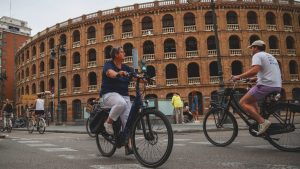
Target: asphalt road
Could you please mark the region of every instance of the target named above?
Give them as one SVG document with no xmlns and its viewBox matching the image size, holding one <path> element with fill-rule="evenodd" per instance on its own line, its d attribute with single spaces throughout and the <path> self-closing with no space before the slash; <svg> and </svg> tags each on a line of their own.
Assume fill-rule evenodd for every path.
<svg viewBox="0 0 300 169">
<path fill-rule="evenodd" d="M 145 168 L 140 165 L 133 155 L 125 157 L 124 148 L 118 149 L 116 153 L 110 158 L 103 157 L 100 155 L 96 145 L 95 139 L 83 134 L 59 133 L 46 133 L 42 135 L 37 133 L 29 134 L 24 131 L 13 131 L 6 139 L 0 139 L 0 169 L 92 169 L 140 169 Z M 205 138 L 202 132 L 197 133 L 175 134 L 174 147 L 171 155 L 168 161 L 159 168 L 166 169 L 190 169 L 195 168 L 214 169 L 235 168 L 240 169 L 244 168 L 259 169 L 279 169 L 283 168 L 294 169 L 300 168 L 300 153 L 292 153 L 280 151 L 274 148 L 266 141 L 260 138 L 255 138 L 249 135 L 246 130 L 239 131 L 239 135 L 232 145 L 225 147 L 216 147 L 211 145 Z"/>
</svg>

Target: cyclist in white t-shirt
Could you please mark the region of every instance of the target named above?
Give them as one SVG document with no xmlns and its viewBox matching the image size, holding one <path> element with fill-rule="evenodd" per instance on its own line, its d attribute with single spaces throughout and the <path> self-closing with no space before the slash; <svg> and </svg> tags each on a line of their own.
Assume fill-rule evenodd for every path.
<svg viewBox="0 0 300 169">
<path fill-rule="evenodd" d="M 265 43 L 261 40 L 257 40 L 248 47 L 252 49 L 253 58 L 252 56 L 252 67 L 247 71 L 241 74 L 236 76 L 232 76 L 232 81 L 238 80 L 244 78 L 251 78 L 250 81 L 257 81 L 257 84 L 253 87 L 241 98 L 240 103 L 244 110 L 250 113 L 250 114 L 259 124 L 257 135 L 259 135 L 265 132 L 272 123 L 268 120 L 263 118 L 259 113 L 258 102 L 262 100 L 269 94 L 273 92 L 280 92 L 282 86 L 281 73 L 278 62 L 275 57 L 270 54 L 265 52 L 265 47 L 266 49 Z M 257 78 L 255 77 L 257 74 Z"/>
</svg>

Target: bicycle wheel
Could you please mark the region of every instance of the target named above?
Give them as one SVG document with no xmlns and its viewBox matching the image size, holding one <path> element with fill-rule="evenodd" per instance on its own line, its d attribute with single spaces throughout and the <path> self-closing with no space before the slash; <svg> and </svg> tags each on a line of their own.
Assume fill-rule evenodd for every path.
<svg viewBox="0 0 300 169">
<path fill-rule="evenodd" d="M 109 141 L 104 137 L 104 135 L 106 136 L 105 134 L 107 134 L 107 138 L 108 137 L 112 137 L 110 135 L 106 133 L 99 133 L 97 134 L 96 135 L 96 141 L 98 149 L 102 155 L 106 157 L 110 157 L 115 153 L 116 149 L 116 145 Z"/>
<path fill-rule="evenodd" d="M 46 127 L 46 123 L 44 119 L 43 118 L 39 118 L 39 121 L 37 127 L 39 133 L 42 134 L 45 132 Z"/>
<path fill-rule="evenodd" d="M 203 131 L 208 141 L 214 145 L 223 147 L 228 145 L 232 143 L 237 136 L 238 132 L 238 126 L 236 120 L 233 115 L 229 112 L 224 113 L 223 109 L 219 108 L 212 108 L 206 115 L 203 121 Z"/>
<path fill-rule="evenodd" d="M 88 118 L 86 122 L 86 130 L 87 132 L 90 137 L 96 137 L 96 135 L 92 133 L 91 133 L 89 125 L 90 121 L 90 118 Z"/>
<path fill-rule="evenodd" d="M 173 133 L 171 125 L 167 118 L 164 114 L 159 111 L 155 111 L 151 111 L 143 112 L 136 120 L 133 126 L 132 135 L 132 146 L 135 156 L 139 162 L 143 165 L 147 167 L 155 168 L 160 166 L 166 162 L 170 155 L 172 151 L 173 145 Z"/>
<path fill-rule="evenodd" d="M 30 119 L 29 121 L 28 119 L 27 129 L 29 133 L 32 133 L 34 129 L 34 123 L 32 119 Z"/>
<path fill-rule="evenodd" d="M 300 151 L 300 113 L 299 109 L 295 111 L 291 109 L 294 109 L 288 104 L 282 104 L 275 106 L 275 107 L 272 111 L 271 110 L 272 114 L 270 114 L 269 119 L 272 123 L 268 130 L 266 132 L 266 138 L 269 142 L 272 145 L 278 149 L 284 151 L 288 151 L 292 152 L 296 151 Z"/>
</svg>

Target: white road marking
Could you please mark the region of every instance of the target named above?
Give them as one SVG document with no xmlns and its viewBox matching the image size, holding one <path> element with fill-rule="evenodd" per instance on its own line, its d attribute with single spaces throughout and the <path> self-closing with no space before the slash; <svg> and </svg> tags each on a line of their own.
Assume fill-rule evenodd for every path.
<svg viewBox="0 0 300 169">
<path fill-rule="evenodd" d="M 32 140 L 27 140 L 25 141 L 16 141 L 19 143 L 29 143 L 27 144 L 34 143 L 42 143 L 42 141 Z"/>
<path fill-rule="evenodd" d="M 186 146 L 186 144 L 172 144 L 175 146 Z"/>
<path fill-rule="evenodd" d="M 136 164 L 117 164 L 113 165 L 94 165 L 90 166 L 91 168 L 98 169 L 145 169 L 147 168 L 140 166 L 142 165 Z"/>
<path fill-rule="evenodd" d="M 24 138 L 18 138 L 16 139 L 11 139 L 14 141 L 23 141 L 30 140 L 32 139 Z"/>
<path fill-rule="evenodd" d="M 207 142 L 190 142 L 188 143 L 195 144 L 208 145 L 212 145 L 210 142 L 206 141 Z M 233 144 L 239 144 L 239 142 L 232 142 L 234 143 L 230 143 Z"/>
<path fill-rule="evenodd" d="M 273 164 L 264 164 L 250 163 L 234 162 L 223 162 L 219 164 L 222 165 L 220 166 L 227 168 L 266 168 L 283 169 L 281 168 L 288 169 L 300 169 L 296 166 L 289 165 Z"/>
<path fill-rule="evenodd" d="M 79 150 L 75 150 L 70 148 L 38 148 L 41 150 L 48 152 L 64 152 L 73 151 L 77 151 Z"/>
<path fill-rule="evenodd" d="M 243 146 L 246 148 L 253 148 L 266 149 L 275 149 L 273 150 L 277 149 L 271 145 L 255 145 L 253 146 Z"/>
<path fill-rule="evenodd" d="M 45 143 L 41 144 L 27 144 L 28 146 L 33 147 L 52 147 L 57 146 L 57 145 Z"/>
</svg>

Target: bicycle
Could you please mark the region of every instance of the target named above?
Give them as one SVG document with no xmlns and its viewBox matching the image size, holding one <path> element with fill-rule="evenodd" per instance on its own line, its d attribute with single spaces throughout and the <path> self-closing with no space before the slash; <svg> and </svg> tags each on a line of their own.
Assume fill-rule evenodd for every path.
<svg viewBox="0 0 300 169">
<path fill-rule="evenodd" d="M 2 132 L 6 131 L 5 130 L 9 133 L 11 133 L 12 129 L 12 120 L 11 119 L 13 118 L 13 114 L 11 113 L 3 113 L 5 117 L 5 122 L 6 126 L 4 126 L 4 121 L 2 121 L 2 126 L 3 124 L 2 128 Z"/>
<path fill-rule="evenodd" d="M 89 136 L 93 138 L 96 137 L 96 134 L 92 133 L 90 127 L 89 128 L 90 122 L 90 117 L 88 117 L 85 124 L 86 128 L 86 130 Z"/>
<path fill-rule="evenodd" d="M 120 118 L 113 123 L 114 135 L 108 134 L 105 130 L 104 123 L 107 118 L 109 114 L 109 109 L 102 108 L 104 109 L 99 113 L 103 113 L 103 117 L 100 121 L 101 126 L 100 130 L 96 134 L 96 141 L 98 149 L 103 156 L 107 157 L 111 157 L 115 152 L 116 148 L 120 148 L 127 145 L 130 138 L 132 141 L 132 146 L 133 152 L 137 160 L 143 165 L 147 167 L 155 168 L 164 164 L 169 157 L 172 151 L 173 145 L 173 132 L 170 123 L 165 115 L 161 112 L 152 107 L 149 107 L 149 103 L 147 101 L 143 102 L 142 99 L 142 95 L 140 91 L 140 81 L 147 79 L 148 83 L 150 80 L 142 70 L 142 76 L 136 74 L 130 73 L 129 77 L 130 76 L 136 78 L 136 83 L 135 87 L 136 91 L 136 96 L 132 105 L 129 115 L 128 120 L 123 130 L 121 130 L 121 122 Z"/>
<path fill-rule="evenodd" d="M 35 127 L 36 127 L 38 132 L 41 134 L 43 134 L 45 131 L 46 127 L 46 123 L 44 118 L 42 117 L 45 115 L 37 115 L 36 120 L 32 120 L 34 119 L 31 117 L 29 117 L 27 127 L 27 129 L 29 133 L 33 133 Z"/>
<path fill-rule="evenodd" d="M 254 120 L 251 117 L 239 104 L 239 103 L 235 97 L 236 91 L 236 83 L 245 82 L 245 80 L 235 81 L 232 88 L 228 88 L 220 93 L 220 103 L 211 102 L 210 108 L 207 114 L 205 115 L 203 123 L 203 131 L 208 141 L 214 145 L 223 147 L 232 143 L 238 134 L 238 126 L 237 121 L 230 109 L 230 108 L 237 113 L 240 118 L 244 121 L 249 128 L 249 133 L 255 137 L 261 137 L 268 141 L 272 145 L 278 149 L 284 151 L 300 151 L 300 105 L 295 104 L 288 101 L 279 101 L 280 93 L 274 92 L 268 95 L 260 105 L 260 113 L 264 119 L 269 119 L 272 123 L 265 133 L 259 135 L 255 134 L 258 129 L 258 123 Z"/>
</svg>

